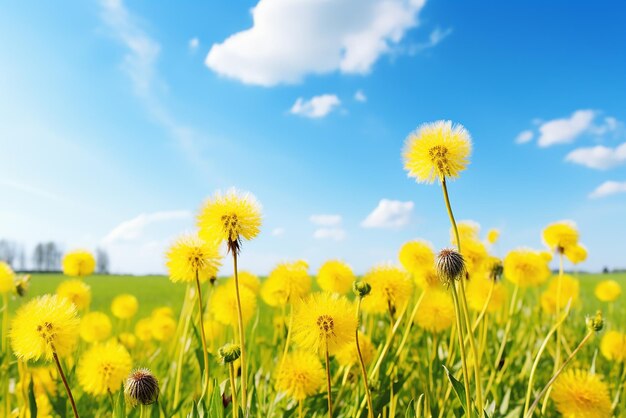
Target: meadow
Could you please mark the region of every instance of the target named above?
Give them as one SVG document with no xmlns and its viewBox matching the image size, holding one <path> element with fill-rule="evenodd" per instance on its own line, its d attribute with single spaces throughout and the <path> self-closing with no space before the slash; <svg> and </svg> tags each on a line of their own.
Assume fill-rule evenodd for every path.
<svg viewBox="0 0 626 418">
<path fill-rule="evenodd" d="M 468 166 L 472 140 L 463 127 L 446 120 L 424 125 L 408 137 L 403 155 L 407 172 L 419 182 L 442 186 L 442 215 L 449 218 L 450 247 L 438 250 L 421 238 L 404 243 L 397 251 L 397 260 L 372 265 L 364 275 L 357 276 L 346 261 L 332 259 L 313 269 L 304 259 L 278 263 L 265 278 L 246 271 L 246 242 L 255 238 L 262 227 L 261 207 L 253 195 L 233 189 L 210 196 L 197 215 L 198 232 L 178 237 L 163 256 L 168 276 L 94 275 L 95 257 L 87 250 L 72 250 L 63 256 L 63 274 L 26 277 L 0 261 L 0 293 L 3 299 L 0 412 L 7 417 L 235 417 L 421 418 L 428 417 L 530 418 L 534 417 L 609 418 L 626 414 L 626 306 L 622 290 L 626 285 L 626 274 L 569 274 L 587 259 L 588 251 L 576 224 L 570 220 L 553 222 L 542 230 L 543 249 L 515 248 L 501 255 L 493 252 L 501 231 L 493 229 L 484 232 L 476 221 L 456 222 L 447 184 Z M 220 267 L 232 263 L 233 277 L 220 277 Z"/>
</svg>

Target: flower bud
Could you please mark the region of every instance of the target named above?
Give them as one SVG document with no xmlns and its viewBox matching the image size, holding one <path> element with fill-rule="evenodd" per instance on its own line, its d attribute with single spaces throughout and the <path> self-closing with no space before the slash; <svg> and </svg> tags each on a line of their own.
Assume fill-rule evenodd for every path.
<svg viewBox="0 0 626 418">
<path fill-rule="evenodd" d="M 369 294 L 371 290 L 371 286 L 369 283 L 362 281 L 354 281 L 353 284 L 353 291 L 357 297 L 361 297 L 361 298 Z"/>
<path fill-rule="evenodd" d="M 465 263 L 462 255 L 458 252 L 452 249 L 442 249 L 437 257 L 436 268 L 440 279 L 444 284 L 449 285 L 455 281 L 461 279 L 466 270 Z"/>
<path fill-rule="evenodd" d="M 240 357 L 241 353 L 241 349 L 239 344 L 228 343 L 218 349 L 218 356 L 220 360 L 223 364 L 231 363 L 235 361 Z"/>
<path fill-rule="evenodd" d="M 158 400 L 159 392 L 159 384 L 157 378 L 147 369 L 137 369 L 132 371 L 125 384 L 125 396 L 129 399 L 130 403 L 134 405 L 138 403 L 145 405 L 152 404 Z"/>
<path fill-rule="evenodd" d="M 604 323 L 602 313 L 599 309 L 594 316 L 586 318 L 586 322 L 587 328 L 591 331 L 599 332 L 603 329 Z"/>
</svg>

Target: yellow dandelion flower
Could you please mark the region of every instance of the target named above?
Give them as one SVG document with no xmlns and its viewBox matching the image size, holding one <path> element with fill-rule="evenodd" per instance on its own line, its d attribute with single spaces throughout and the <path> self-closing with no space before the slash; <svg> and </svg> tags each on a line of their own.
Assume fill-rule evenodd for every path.
<svg viewBox="0 0 626 418">
<path fill-rule="evenodd" d="M 584 245 L 578 243 L 574 245 L 569 247 L 565 247 L 564 252 L 565 257 L 573 264 L 578 264 L 585 261 L 588 255 L 588 251 Z"/>
<path fill-rule="evenodd" d="M 216 242 L 207 242 L 191 235 L 186 235 L 181 237 L 171 246 L 166 255 L 166 264 L 171 282 L 190 282 L 195 280 L 197 275 L 201 282 L 205 281 L 216 276 L 218 269 L 221 264 L 221 256 Z"/>
<path fill-rule="evenodd" d="M 571 301 L 572 306 L 579 299 L 579 281 L 573 277 L 565 274 L 561 277 L 560 291 L 561 289 L 560 296 L 558 291 L 559 287 L 559 278 L 557 277 L 553 278 L 546 290 L 542 293 L 540 302 L 543 310 L 547 312 L 554 313 L 557 311 L 557 298 L 558 300 L 558 309 L 561 310 Z"/>
<path fill-rule="evenodd" d="M 432 287 L 438 288 L 442 288 L 443 284 L 438 275 L 436 269 L 433 264 L 431 267 L 415 274 L 413 276 L 415 284 L 421 289 L 425 290 Z"/>
<path fill-rule="evenodd" d="M 399 252 L 399 260 L 403 267 L 411 274 L 416 275 L 421 273 L 426 270 L 433 268 L 435 261 L 435 255 L 432 246 L 429 242 L 417 240 L 415 241 L 409 241 L 402 246 Z"/>
<path fill-rule="evenodd" d="M 337 296 L 324 292 L 310 295 L 305 299 L 298 303 L 294 316 L 293 331 L 293 340 L 303 349 L 323 353 L 327 346 L 329 353 L 334 353 L 347 344 L 354 344 L 357 325 L 354 305 L 344 296 Z"/>
<path fill-rule="evenodd" d="M 264 282 L 261 289 L 261 296 L 265 303 L 274 307 L 286 305 L 289 302 L 295 301 L 303 297 L 310 292 L 311 286 L 311 279 L 307 271 L 309 265 L 301 261 L 286 263 L 280 263 L 271 271 L 268 277 Z"/>
<path fill-rule="evenodd" d="M 135 334 L 140 341 L 145 342 L 152 340 L 152 322 L 150 318 L 142 318 L 135 324 L 135 328 L 134 330 Z"/>
<path fill-rule="evenodd" d="M 427 183 L 432 183 L 437 179 L 441 180 L 445 177 L 450 178 L 456 178 L 468 165 L 472 147 L 471 138 L 469 134 L 461 124 L 453 125 L 451 121 L 438 121 L 433 123 L 422 124 L 417 130 L 409 135 L 405 142 L 403 153 L 404 167 L 410 177 L 414 177 L 418 182 Z"/>
<path fill-rule="evenodd" d="M 503 263 L 504 275 L 509 281 L 522 287 L 537 286 L 545 282 L 550 275 L 550 271 L 548 266 L 548 262 L 542 253 L 527 249 L 517 249 L 509 252 L 506 256 Z"/>
<path fill-rule="evenodd" d="M 200 237 L 208 241 L 226 241 L 230 251 L 238 252 L 242 240 L 251 240 L 259 234 L 262 219 L 260 206 L 253 194 L 240 192 L 235 189 L 230 189 L 224 194 L 218 191 L 213 197 L 208 199 L 201 209 L 198 219 L 198 224 Z"/>
<path fill-rule="evenodd" d="M 616 300 L 621 294 L 621 286 L 617 281 L 613 280 L 602 280 L 596 287 L 594 292 L 596 297 L 601 301 L 606 302 L 612 302 Z"/>
<path fill-rule="evenodd" d="M 131 350 L 135 348 L 137 343 L 137 338 L 134 334 L 127 332 L 121 332 L 117 337 L 118 342 L 124 346 L 127 350 Z"/>
<path fill-rule="evenodd" d="M 600 345 L 600 349 L 603 356 L 608 360 L 619 362 L 624 362 L 626 359 L 626 334 L 615 331 L 608 331 L 602 338 Z"/>
<path fill-rule="evenodd" d="M 91 300 L 91 288 L 81 280 L 77 279 L 72 279 L 61 282 L 56 291 L 57 295 L 68 300 L 75 305 L 79 310 L 83 310 L 89 307 Z"/>
<path fill-rule="evenodd" d="M 261 284 L 258 276 L 252 273 L 245 271 L 238 271 L 238 278 L 240 286 L 244 286 L 251 290 L 257 296 L 260 290 Z M 225 284 L 235 286 L 235 279 L 233 275 L 232 277 L 227 280 Z"/>
<path fill-rule="evenodd" d="M 577 244 L 579 237 L 579 233 L 574 222 L 570 221 L 561 221 L 548 225 L 543 231 L 543 242 L 553 251 L 564 252 L 564 250 Z"/>
<path fill-rule="evenodd" d="M 108 316 L 101 312 L 91 312 L 84 315 L 80 323 L 80 335 L 83 340 L 89 343 L 97 342 L 106 340 L 110 336 L 112 329 L 112 325 Z"/>
<path fill-rule="evenodd" d="M 14 279 L 15 275 L 13 271 L 9 265 L 5 261 L 0 261 L 0 294 L 5 294 L 14 291 Z"/>
<path fill-rule="evenodd" d="M 457 229 L 461 240 L 463 245 L 465 245 L 465 241 L 468 240 L 479 241 L 480 228 L 480 224 L 478 222 L 470 220 L 465 220 L 457 222 Z M 456 246 L 457 244 L 456 239 L 456 235 L 454 230 L 451 226 L 450 231 L 451 243 Z"/>
<path fill-rule="evenodd" d="M 432 288 L 432 289 L 425 290 L 425 294 L 413 320 L 420 327 L 428 331 L 436 333 L 446 330 L 452 325 L 455 319 L 455 314 L 453 302 L 448 291 L 441 289 Z"/>
<path fill-rule="evenodd" d="M 165 315 L 154 315 L 154 313 L 150 319 L 151 330 L 152 334 L 152 338 L 158 341 L 168 341 L 174 334 L 176 330 L 177 323 L 171 316 Z"/>
<path fill-rule="evenodd" d="M 76 250 L 66 254 L 63 258 L 62 265 L 63 273 L 68 276 L 84 277 L 90 275 L 95 271 L 96 261 L 92 253 L 86 250 Z"/>
<path fill-rule="evenodd" d="M 499 311 L 504 304 L 506 297 L 506 290 L 502 283 L 497 283 L 485 276 L 475 276 L 468 282 L 466 289 L 466 294 L 468 305 L 471 309 L 477 312 L 481 312 L 487 302 L 488 298 L 489 301 L 486 311 L 491 313 Z M 491 293 L 491 298 L 489 299 L 490 291 Z"/>
<path fill-rule="evenodd" d="M 168 316 L 173 318 L 174 314 L 174 312 L 172 308 L 168 306 L 162 306 L 156 308 L 152 310 L 151 315 L 153 317 L 164 316 Z"/>
<path fill-rule="evenodd" d="M 280 392 L 284 392 L 291 398 L 297 401 L 301 401 L 310 396 L 317 394 L 323 386 L 325 381 L 325 373 L 318 356 L 309 352 L 297 351 L 287 355 L 281 363 L 277 370 L 276 387 Z"/>
<path fill-rule="evenodd" d="M 77 373 L 79 383 L 85 392 L 94 395 L 103 395 L 109 392 L 115 393 L 120 387 L 128 374 L 131 370 L 132 364 L 130 355 L 124 346 L 114 340 L 111 340 L 106 343 L 92 346 L 88 351 L 83 354 L 79 361 Z"/>
<path fill-rule="evenodd" d="M 205 334 L 207 341 L 215 341 L 219 339 L 223 335 L 224 329 L 223 325 L 219 322 L 215 320 L 204 320 L 203 323 Z"/>
<path fill-rule="evenodd" d="M 320 268 L 317 275 L 317 282 L 322 290 L 341 294 L 345 294 L 352 290 L 352 284 L 355 280 L 355 276 L 350 266 L 342 261 L 335 260 L 331 260 L 324 263 Z"/>
<path fill-rule="evenodd" d="M 16 356 L 24 360 L 37 360 L 43 357 L 47 360 L 52 360 L 54 351 L 61 357 L 71 354 L 78 340 L 79 328 L 79 320 L 77 316 L 76 307 L 66 299 L 53 295 L 44 295 L 36 298 L 19 308 L 13 321 L 10 336 L 13 350 Z"/>
<path fill-rule="evenodd" d="M 487 240 L 489 243 L 490 244 L 495 244 L 499 238 L 500 234 L 500 231 L 497 229 L 490 229 L 487 233 Z"/>
<path fill-rule="evenodd" d="M 389 312 L 393 313 L 397 310 L 402 309 L 409 300 L 412 292 L 412 282 L 409 275 L 402 270 L 392 266 L 383 264 L 375 267 L 365 274 L 362 280 L 371 285 L 371 291 L 369 295 L 363 299 L 362 306 L 364 311 L 375 313 Z"/>
<path fill-rule="evenodd" d="M 478 273 L 483 267 L 484 263 L 486 263 L 489 256 L 486 247 L 481 241 L 473 239 L 466 239 L 460 238 L 463 240 L 461 254 L 465 262 L 466 271 L 472 276 Z"/>
<path fill-rule="evenodd" d="M 123 320 L 132 318 L 137 312 L 138 308 L 138 302 L 137 298 L 133 295 L 129 294 L 122 294 L 115 297 L 112 302 L 111 307 L 111 312 L 115 317 Z"/>
<path fill-rule="evenodd" d="M 358 364 L 359 362 L 358 354 L 355 340 L 355 343 L 346 345 L 335 353 L 335 357 L 339 364 L 343 366 Z M 359 332 L 359 345 L 364 362 L 366 366 L 372 361 L 376 353 L 376 349 L 369 337 L 360 331 Z"/>
<path fill-rule="evenodd" d="M 225 325 L 237 326 L 238 322 L 238 315 L 236 293 L 234 285 L 223 285 L 216 288 L 212 295 L 210 303 L 210 307 L 213 317 L 219 322 Z M 239 295 L 241 303 L 241 311 L 243 322 L 246 323 L 253 317 L 256 312 L 257 301 L 256 296 L 249 288 L 243 286 L 239 288 Z"/>
<path fill-rule="evenodd" d="M 567 370 L 557 379 L 552 388 L 551 398 L 555 402 L 557 409 L 564 417 L 573 418 L 608 418 L 612 416 L 611 402 L 607 385 L 601 379 L 598 375 L 591 374 L 583 370 Z"/>
</svg>

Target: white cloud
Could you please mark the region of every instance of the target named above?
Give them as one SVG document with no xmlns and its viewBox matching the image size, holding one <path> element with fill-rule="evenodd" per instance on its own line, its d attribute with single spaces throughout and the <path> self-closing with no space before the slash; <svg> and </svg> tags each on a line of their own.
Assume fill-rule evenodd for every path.
<svg viewBox="0 0 626 418">
<path fill-rule="evenodd" d="M 363 74 L 369 72 L 376 61 L 402 40 L 407 30 L 416 26 L 418 13 L 424 5 L 425 0 L 348 0 L 338 1 L 300 0 L 260 0 L 251 12 L 253 21 L 251 28 L 235 33 L 222 42 L 212 46 L 205 60 L 206 65 L 218 74 L 249 84 L 268 86 L 284 83 L 296 83 L 309 74 L 321 74 L 337 71 L 350 74 Z"/>
<path fill-rule="evenodd" d="M 414 206 L 414 203 L 410 201 L 404 202 L 395 200 L 381 199 L 378 205 L 366 218 L 361 224 L 362 227 L 369 228 L 400 228 L 407 225 L 409 223 Z"/>
<path fill-rule="evenodd" d="M 285 229 L 281 227 L 280 227 L 273 229 L 271 233 L 273 237 L 274 236 L 280 236 L 284 235 L 285 231 Z"/>
<path fill-rule="evenodd" d="M 174 211 L 165 211 L 150 213 L 143 213 L 131 219 L 122 222 L 111 230 L 102 240 L 102 244 L 106 245 L 124 241 L 132 241 L 141 238 L 145 230 L 149 225 L 161 222 L 165 222 L 174 220 L 189 219 L 192 215 L 190 211 L 184 210 L 178 210 Z"/>
<path fill-rule="evenodd" d="M 290 113 L 311 118 L 321 118 L 327 115 L 340 105 L 341 102 L 337 96 L 333 94 L 323 94 L 325 95 L 314 96 L 309 100 L 305 100 L 302 98 L 298 98 L 290 110 Z"/>
<path fill-rule="evenodd" d="M 595 169 L 604 170 L 626 163 L 626 143 L 624 143 L 615 148 L 611 148 L 599 145 L 598 146 L 583 148 L 579 148 L 572 151 L 566 156 L 565 160 L 571 162 Z"/>
<path fill-rule="evenodd" d="M 314 231 L 313 237 L 317 239 L 331 239 L 336 241 L 340 241 L 346 239 L 346 231 L 341 228 L 320 228 Z"/>
<path fill-rule="evenodd" d="M 359 102 L 364 103 L 367 101 L 367 97 L 363 91 L 362 90 L 358 90 L 355 92 L 354 99 Z"/>
<path fill-rule="evenodd" d="M 606 181 L 596 188 L 589 196 L 591 198 L 600 198 L 616 194 L 622 193 L 626 193 L 626 182 Z"/>
<path fill-rule="evenodd" d="M 0 186 L 4 186 L 18 191 L 30 194 L 37 197 L 53 200 L 61 202 L 66 202 L 66 200 L 58 195 L 47 190 L 28 184 L 21 182 L 14 181 L 7 179 L 0 179 Z"/>
<path fill-rule="evenodd" d="M 594 118 L 596 116 L 596 112 L 592 110 L 577 110 L 568 118 L 563 118 L 551 120 L 543 123 L 539 126 L 540 135 L 538 141 L 539 147 L 548 147 L 553 145 L 573 142 L 576 138 L 590 129 Z"/>
<path fill-rule="evenodd" d="M 525 130 L 518 134 L 515 140 L 515 143 L 520 144 L 528 143 L 529 142 L 533 139 L 534 135 L 532 131 L 530 130 Z"/>
<path fill-rule="evenodd" d="M 428 41 L 414 45 L 409 49 L 409 54 L 415 54 L 434 47 L 440 43 L 446 38 L 453 32 L 452 28 L 448 28 L 444 30 L 437 27 L 430 33 Z"/>
<path fill-rule="evenodd" d="M 314 224 L 321 226 L 331 227 L 340 225 L 342 221 L 341 215 L 331 214 L 316 214 L 310 216 L 309 220 Z"/>
<path fill-rule="evenodd" d="M 195 37 L 189 40 L 189 49 L 193 51 L 194 51 L 199 47 L 200 43 L 199 39 L 196 37 Z"/>
</svg>

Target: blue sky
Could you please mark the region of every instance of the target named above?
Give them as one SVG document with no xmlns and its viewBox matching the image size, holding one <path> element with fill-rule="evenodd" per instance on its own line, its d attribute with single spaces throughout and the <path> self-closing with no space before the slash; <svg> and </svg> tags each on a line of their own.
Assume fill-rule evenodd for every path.
<svg viewBox="0 0 626 418">
<path fill-rule="evenodd" d="M 439 187 L 413 183 L 402 169 L 401 150 L 405 137 L 421 123 L 445 118 L 464 124 L 473 136 L 474 152 L 469 169 L 449 187 L 458 219 L 475 219 L 484 229 L 499 228 L 503 236 L 493 251 L 500 255 L 517 246 L 541 247 L 542 226 L 562 218 L 576 221 L 591 255 L 582 268 L 626 266 L 621 238 L 626 234 L 626 38 L 623 2 L 475 2 L 387 0 L 301 1 L 166 2 L 109 0 L 100 2 L 11 2 L 3 5 L 0 22 L 0 236 L 22 242 L 28 247 L 51 238 L 67 248 L 104 246 L 110 251 L 115 272 L 163 272 L 163 250 L 179 233 L 193 230 L 195 213 L 204 199 L 218 189 L 234 187 L 253 192 L 263 205 L 264 227 L 259 239 L 244 246 L 242 266 L 264 274 L 278 261 L 305 258 L 315 270 L 326 258 L 343 258 L 361 273 L 374 263 L 396 259 L 397 248 L 410 238 L 426 238 L 440 248 L 448 244 L 448 225 Z"/>
</svg>

